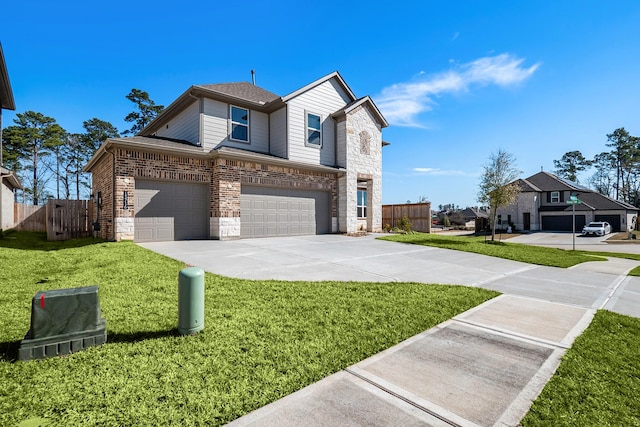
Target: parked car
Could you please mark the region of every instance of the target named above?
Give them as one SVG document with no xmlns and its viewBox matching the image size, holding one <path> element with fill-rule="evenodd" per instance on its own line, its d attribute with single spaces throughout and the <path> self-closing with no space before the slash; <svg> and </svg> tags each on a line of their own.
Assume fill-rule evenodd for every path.
<svg viewBox="0 0 640 427">
<path fill-rule="evenodd" d="M 582 231 L 582 235 L 590 235 L 603 236 L 612 232 L 611 225 L 607 222 L 591 222 L 585 226 Z"/>
</svg>

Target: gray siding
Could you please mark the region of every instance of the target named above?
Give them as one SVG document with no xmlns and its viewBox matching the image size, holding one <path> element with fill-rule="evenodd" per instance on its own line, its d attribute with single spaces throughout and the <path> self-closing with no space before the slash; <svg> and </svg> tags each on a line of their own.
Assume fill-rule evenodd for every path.
<svg viewBox="0 0 640 427">
<path fill-rule="evenodd" d="M 249 149 L 250 150 L 265 153 L 269 153 L 269 116 L 265 113 L 254 111 L 250 111 L 250 142 L 249 147 L 241 143 L 241 148 Z"/>
<path fill-rule="evenodd" d="M 228 105 L 221 102 L 209 99 L 204 99 L 203 118 L 203 135 L 202 139 L 205 150 L 209 151 L 224 143 L 227 139 L 228 131 L 227 121 L 228 111 Z"/>
<path fill-rule="evenodd" d="M 286 114 L 286 107 L 274 112 L 270 116 L 270 127 L 271 149 L 271 154 L 281 157 L 288 158 L 287 147 Z"/>
<path fill-rule="evenodd" d="M 207 151 L 220 146 L 227 146 L 264 153 L 268 153 L 269 141 L 269 118 L 267 114 L 255 111 L 250 111 L 250 118 L 249 143 L 238 142 L 229 140 L 229 129 L 228 124 L 229 108 L 229 104 L 209 99 L 204 99 L 203 127 L 203 145 Z"/>
<path fill-rule="evenodd" d="M 288 104 L 288 117 L 289 159 L 295 161 L 314 164 L 335 165 L 335 121 L 328 116 L 342 108 L 350 101 L 349 97 L 335 81 L 331 79 L 290 100 Z M 322 149 L 306 146 L 305 112 L 322 115 Z"/>
<path fill-rule="evenodd" d="M 156 131 L 156 135 L 164 137 L 179 139 L 187 141 L 193 144 L 199 144 L 199 121 L 200 117 L 199 110 L 199 101 L 194 101 L 192 104 L 171 120 L 164 126 Z"/>
</svg>

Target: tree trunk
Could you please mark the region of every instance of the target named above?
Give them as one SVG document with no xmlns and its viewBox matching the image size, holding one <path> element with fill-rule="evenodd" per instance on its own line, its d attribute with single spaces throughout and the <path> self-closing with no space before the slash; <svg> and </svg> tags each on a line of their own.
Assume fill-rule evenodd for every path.
<svg viewBox="0 0 640 427">
<path fill-rule="evenodd" d="M 493 242 L 495 239 L 496 222 L 497 216 L 497 209 L 492 209 L 492 230 L 491 241 Z"/>
<path fill-rule="evenodd" d="M 38 155 L 37 150 L 34 146 L 33 155 L 33 203 L 36 207 L 38 204 L 38 186 L 37 171 L 37 167 Z"/>
</svg>

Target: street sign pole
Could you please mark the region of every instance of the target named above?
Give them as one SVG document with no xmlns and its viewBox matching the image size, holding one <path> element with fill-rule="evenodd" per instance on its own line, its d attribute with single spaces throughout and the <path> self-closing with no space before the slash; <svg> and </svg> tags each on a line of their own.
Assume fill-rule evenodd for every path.
<svg viewBox="0 0 640 427">
<path fill-rule="evenodd" d="M 568 201 L 567 202 L 567 203 L 572 205 L 572 233 L 573 251 L 575 251 L 575 205 L 580 203 L 581 205 L 582 201 L 578 199 L 577 195 L 572 195 Z"/>
<path fill-rule="evenodd" d="M 572 208 L 573 230 L 572 235 L 573 247 L 573 251 L 575 251 L 575 203 L 572 203 Z"/>
</svg>

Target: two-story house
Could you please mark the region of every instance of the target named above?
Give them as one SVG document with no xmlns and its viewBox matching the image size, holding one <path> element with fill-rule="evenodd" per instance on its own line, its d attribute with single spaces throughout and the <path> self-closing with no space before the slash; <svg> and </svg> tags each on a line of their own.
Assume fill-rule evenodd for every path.
<svg viewBox="0 0 640 427">
<path fill-rule="evenodd" d="M 94 222 L 98 236 L 111 240 L 132 239 L 138 242 L 193 239 L 226 239 L 366 231 L 380 231 L 382 226 L 382 192 L 382 129 L 389 125 L 369 96 L 357 98 L 337 71 L 284 96 L 277 95 L 248 82 L 191 86 L 135 137 L 107 139 L 84 168 L 93 174 L 93 196 L 97 206 Z"/>
<path fill-rule="evenodd" d="M 517 230 L 532 231 L 572 231 L 574 226 L 573 222 L 575 217 L 575 232 L 580 232 L 584 225 L 592 221 L 605 221 L 610 223 L 614 232 L 631 230 L 635 228 L 638 212 L 637 208 L 629 204 L 612 199 L 597 192 L 570 181 L 562 179 L 555 175 L 547 172 L 540 172 L 525 179 L 517 180 L 521 190 L 516 203 L 498 210 L 502 228 L 506 229 L 507 225 L 513 225 Z M 572 196 L 579 202 L 573 204 Z"/>
</svg>

